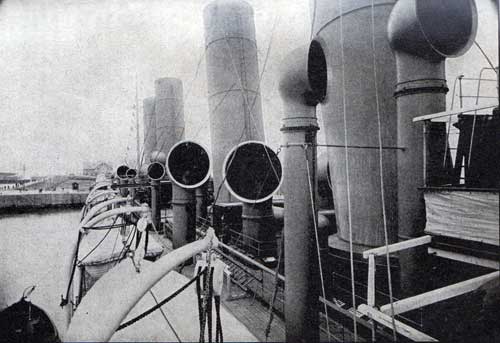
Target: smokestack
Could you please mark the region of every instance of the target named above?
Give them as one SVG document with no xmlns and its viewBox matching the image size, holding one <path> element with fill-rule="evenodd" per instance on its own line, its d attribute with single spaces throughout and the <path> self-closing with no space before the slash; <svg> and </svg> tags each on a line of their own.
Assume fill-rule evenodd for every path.
<svg viewBox="0 0 500 343">
<path fill-rule="evenodd" d="M 154 108 L 155 104 L 155 97 L 150 97 L 143 100 L 143 110 L 144 138 L 143 163 L 149 163 L 151 160 L 151 154 L 156 148 L 157 143 L 156 138 L 156 120 Z"/>
<path fill-rule="evenodd" d="M 181 80 L 174 78 L 160 78 L 155 81 L 155 106 L 154 110 L 156 119 L 156 150 L 164 153 L 166 156 L 175 143 L 176 143 L 184 138 L 184 122 L 183 99 L 183 88 Z"/>
<path fill-rule="evenodd" d="M 338 234 L 334 238 L 334 247 L 343 250 L 348 250 L 349 234 L 349 205 L 351 214 L 352 240 L 355 247 L 364 248 L 385 245 L 379 161 L 379 139 L 377 127 L 377 101 L 376 101 L 371 22 L 372 14 L 371 0 L 344 1 L 342 10 L 338 7 L 339 1 L 323 0 L 312 1 L 313 25 L 313 35 L 325 50 L 327 62 L 331 71 L 326 99 L 319 107 L 323 115 L 327 145 L 333 146 L 328 148 L 329 161 Z M 393 95 L 393 87 L 396 82 L 396 62 L 386 37 L 387 22 L 395 0 L 375 1 L 374 11 L 375 25 L 374 33 L 376 61 L 377 83 L 382 134 L 384 185 L 388 235 L 389 244 L 395 242 L 397 230 L 397 176 L 396 147 L 397 129 L 396 104 Z M 344 147 L 346 140 L 348 147 L 348 160 L 349 172 L 347 175 L 346 151 Z M 341 44 L 341 32 L 340 19 L 342 15 L 343 48 Z M 342 50 L 345 57 L 342 65 Z M 347 117 L 344 124 L 344 112 Z M 348 202 L 348 191 L 351 197 Z"/>
<path fill-rule="evenodd" d="M 264 141 L 264 134 L 259 84 L 259 73 L 257 49 L 252 7 L 246 2 L 241 0 L 216 0 L 207 5 L 204 12 L 207 76 L 210 117 L 210 126 L 212 150 L 214 189 L 216 193 L 223 182 L 221 173 L 223 162 L 230 150 L 241 142 L 251 140 Z M 217 202 L 230 202 L 234 201 L 229 192 L 222 186 Z"/>
<path fill-rule="evenodd" d="M 252 7 L 247 2 L 240 0 L 215 0 L 206 6 L 204 12 L 207 76 L 210 116 L 210 125 L 212 149 L 214 192 L 217 196 L 216 203 L 234 202 L 236 200 L 226 188 L 222 187 L 223 179 L 221 172 L 224 160 L 230 151 L 241 142 L 248 141 L 264 141 L 264 133 L 259 85 L 260 81 L 259 74 L 258 58 Z M 273 234 L 267 227 L 272 226 L 272 198 L 265 202 L 249 204 L 244 201 L 242 213 L 242 233 L 252 239 L 262 240 L 274 239 Z"/>
<path fill-rule="evenodd" d="M 284 246 L 286 281 L 285 286 L 285 296 L 286 342 L 319 342 L 318 314 L 319 282 L 318 263 L 316 251 L 314 222 L 318 222 L 317 213 L 313 213 L 309 185 L 312 185 L 312 198 L 316 199 L 316 131 L 319 129 L 316 116 L 316 105 L 325 98 L 327 79 L 326 58 L 319 42 L 313 41 L 308 49 L 303 48 L 292 51 L 282 63 L 279 88 L 284 107 L 284 116 L 282 129 L 285 147 L 284 172 L 284 196 L 285 202 L 284 225 Z"/>
<path fill-rule="evenodd" d="M 425 212 L 423 196 L 418 188 L 435 181 L 436 169 L 432 170 L 434 156 L 440 157 L 441 165 L 444 152 L 444 139 L 446 139 L 446 127 L 434 125 L 440 123 L 413 123 L 412 119 L 417 116 L 444 111 L 446 96 L 448 89 L 445 78 L 445 58 L 458 56 L 466 52 L 474 41 L 477 24 L 475 3 L 471 0 L 443 0 L 439 1 L 401 0 L 394 6 L 388 25 L 388 34 L 391 47 L 395 52 L 397 63 L 397 84 L 395 94 L 398 112 L 398 146 L 406 147 L 404 151 L 398 151 L 398 216 L 400 240 L 405 240 L 422 234 L 425 226 Z M 411 271 L 415 268 L 415 250 L 400 254 L 402 286 L 413 285 L 410 275 L 415 278 L 419 275 Z M 424 130 L 433 132 L 434 140 L 425 142 L 429 149 L 443 149 L 440 151 L 424 150 Z M 424 163 L 424 154 L 429 155 L 427 167 Z M 437 144 L 440 139 L 442 144 Z"/>
</svg>

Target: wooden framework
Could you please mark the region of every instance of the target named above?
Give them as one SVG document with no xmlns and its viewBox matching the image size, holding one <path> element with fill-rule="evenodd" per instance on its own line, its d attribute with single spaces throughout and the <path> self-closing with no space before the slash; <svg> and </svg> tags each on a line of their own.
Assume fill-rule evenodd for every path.
<svg viewBox="0 0 500 343">
<path fill-rule="evenodd" d="M 428 252 L 441 257 L 481 266 L 494 269 L 497 269 L 497 271 L 471 279 L 401 300 L 391 303 L 395 315 L 413 310 L 454 297 L 471 292 L 492 280 L 500 277 L 499 267 L 499 263 L 494 261 L 485 259 L 442 250 L 428 247 Z M 389 328 L 394 329 L 393 324 L 393 319 L 390 315 L 392 311 L 391 304 L 387 304 L 380 307 L 380 310 L 375 307 L 375 274 L 376 270 L 375 257 L 380 256 L 432 243 L 432 237 L 428 235 L 424 236 L 385 246 L 364 251 L 363 258 L 368 259 L 368 275 L 367 304 L 362 304 L 358 306 L 358 311 L 368 316 L 373 320 Z M 414 341 L 436 341 L 435 339 L 401 322 L 394 320 L 396 332 Z"/>
</svg>

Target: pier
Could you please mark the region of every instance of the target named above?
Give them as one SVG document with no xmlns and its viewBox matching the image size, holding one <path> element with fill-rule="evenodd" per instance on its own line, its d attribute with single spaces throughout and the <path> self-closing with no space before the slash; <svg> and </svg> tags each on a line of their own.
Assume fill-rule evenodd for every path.
<svg viewBox="0 0 500 343">
<path fill-rule="evenodd" d="M 9 192 L 4 192 L 0 193 L 0 213 L 3 213 L 15 211 L 26 211 L 42 209 L 59 208 L 80 207 L 84 204 L 89 192 L 87 191 L 23 191 L 13 191 Z"/>
</svg>

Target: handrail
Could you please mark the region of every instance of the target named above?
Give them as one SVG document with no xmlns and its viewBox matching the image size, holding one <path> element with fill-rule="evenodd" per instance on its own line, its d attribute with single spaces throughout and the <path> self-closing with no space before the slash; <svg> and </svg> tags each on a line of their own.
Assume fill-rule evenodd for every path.
<svg viewBox="0 0 500 343">
<path fill-rule="evenodd" d="M 144 295 L 159 281 L 167 274 L 186 260 L 211 247 L 216 248 L 219 243 L 213 229 L 209 229 L 204 239 L 193 242 L 175 250 L 168 254 L 138 273 L 131 263 L 120 263 L 97 281 L 82 300 L 70 324 L 63 341 L 76 342 L 76 341 L 103 342 L 109 341 L 121 323 Z"/>
<path fill-rule="evenodd" d="M 222 242 L 219 242 L 219 246 L 229 251 L 233 254 L 239 257 L 249 263 L 252 264 L 257 267 L 270 274 L 274 275 L 275 271 L 261 264 L 242 253 L 227 245 Z M 283 275 L 279 274 L 278 275 L 278 279 L 282 280 L 280 281 L 285 281 L 285 277 Z M 197 233 L 201 235 L 202 235 L 206 234 L 204 232 L 198 229 L 197 228 Z M 220 251 L 220 248 L 216 249 Z"/>
</svg>

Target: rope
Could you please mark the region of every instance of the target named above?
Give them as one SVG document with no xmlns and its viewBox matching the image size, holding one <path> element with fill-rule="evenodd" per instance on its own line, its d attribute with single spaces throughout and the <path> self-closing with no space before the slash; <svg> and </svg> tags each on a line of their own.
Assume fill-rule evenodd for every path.
<svg viewBox="0 0 500 343">
<path fill-rule="evenodd" d="M 79 250 L 82 237 L 82 233 L 80 230 L 78 233 L 77 244 L 71 272 L 70 280 L 69 280 L 66 292 L 66 297 L 64 298 L 61 294 L 61 301 L 60 306 L 63 307 L 68 304 L 69 295 L 70 291 L 77 265 L 78 255 Z"/>
<path fill-rule="evenodd" d="M 351 280 L 352 298 L 353 308 L 356 309 L 355 289 L 354 280 L 354 272 L 352 234 L 352 227 L 351 204 L 350 191 L 348 147 L 347 136 L 347 125 L 346 102 L 345 90 L 346 86 L 345 79 L 345 65 L 344 46 L 343 23 L 343 13 L 341 9 L 340 15 L 340 36 L 341 54 L 342 76 L 342 96 L 343 112 L 344 134 L 346 177 L 347 196 L 348 206 L 348 215 L 349 237 L 350 266 Z M 358 342 L 357 327 L 357 320 L 356 315 L 353 315 L 354 337 L 354 341 Z M 343 8 L 343 1 L 339 0 L 340 9 Z"/>
<path fill-rule="evenodd" d="M 133 241 L 133 234 L 135 234 L 135 227 L 131 229 L 128 235 L 124 245 L 121 250 L 117 260 L 114 266 L 120 262 L 123 259 L 130 248 L 131 245 Z M 132 235 L 132 238 L 129 244 L 129 240 Z"/>
<path fill-rule="evenodd" d="M 375 36 L 374 0 L 371 0 L 371 20 L 372 36 L 371 34 L 372 42 L 373 64 L 374 82 L 375 96 L 376 100 L 377 120 L 378 128 L 379 156 L 380 180 L 383 221 L 385 247 L 386 251 L 385 251 L 387 270 L 388 284 L 391 308 L 391 320 L 393 328 L 393 340 L 397 342 L 396 328 L 393 302 L 392 281 L 390 266 L 390 259 L 389 257 L 387 221 L 385 202 L 384 182 L 383 163 L 382 136 L 381 129 L 380 106 L 378 87 L 378 83 L 376 63 Z"/>
<path fill-rule="evenodd" d="M 78 264 L 80 264 L 97 249 L 102 243 L 106 238 L 111 231 L 111 230 L 114 226 L 118 218 L 118 216 L 115 216 L 115 217 L 112 224 L 111 223 L 110 227 L 104 236 L 83 258 L 79 261 L 78 260 Z"/>
<path fill-rule="evenodd" d="M 317 253 L 322 293 L 323 298 L 327 299 L 325 290 L 323 272 L 321 258 L 320 248 L 319 241 L 318 228 L 314 198 L 314 195 L 311 180 L 311 176 L 308 158 L 307 153 L 307 144 L 304 148 L 305 163 L 307 171 L 309 191 L 310 195 L 311 206 L 314 228 Z M 329 343 L 331 340 L 331 336 L 328 317 L 328 309 L 326 304 L 327 303 L 323 302 L 326 319 L 326 327 Z"/>
<path fill-rule="evenodd" d="M 215 305 L 216 313 L 216 343 L 223 343 L 223 335 L 221 318 L 220 313 L 220 296 L 214 296 Z"/>
<path fill-rule="evenodd" d="M 204 293 L 202 301 L 202 308 L 201 306 L 202 312 L 201 321 L 200 336 L 199 340 L 201 343 L 204 342 L 204 338 L 205 326 L 206 323 L 209 297 L 211 294 L 210 292 L 212 276 L 211 264 L 212 246 L 212 240 L 210 243 L 207 255 L 207 265 L 206 269 L 208 273 L 204 280 L 204 290 L 203 288 Z M 209 329 L 208 327 L 210 342 L 211 340 L 211 318 L 209 315 Z M 210 304 L 211 302 L 211 297 L 210 298 Z"/>
<path fill-rule="evenodd" d="M 116 331 L 119 331 L 131 325 L 144 318 L 158 309 L 159 309 L 186 289 L 193 283 L 201 277 L 203 271 L 197 274 L 197 275 L 184 285 L 178 289 L 173 293 L 163 300 L 156 305 L 147 310 L 141 314 L 126 322 L 122 324 L 118 327 Z"/>
</svg>

